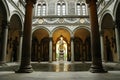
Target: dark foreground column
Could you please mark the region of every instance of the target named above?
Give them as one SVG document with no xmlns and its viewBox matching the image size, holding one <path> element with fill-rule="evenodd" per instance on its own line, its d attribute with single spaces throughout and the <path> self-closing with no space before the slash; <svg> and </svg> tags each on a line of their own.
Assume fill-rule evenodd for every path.
<svg viewBox="0 0 120 80">
<path fill-rule="evenodd" d="M 99 29 L 98 22 L 97 9 L 96 4 L 97 0 L 86 0 L 86 1 L 89 5 L 90 10 L 90 14 L 91 28 L 91 40 L 92 38 L 91 42 L 92 56 L 92 64 L 90 70 L 90 72 L 95 73 L 103 73 L 108 72 L 104 70 L 102 65 L 101 56 L 100 38 Z"/>
<path fill-rule="evenodd" d="M 6 23 L 8 22 L 3 20 L 2 23 L 2 33 L 1 44 L 2 42 L 1 47 L 0 60 L 0 66 L 6 66 L 6 53 L 7 49 L 6 51 L 7 47 L 7 43 L 8 33 L 8 27 L 9 23 Z"/>
<path fill-rule="evenodd" d="M 20 68 L 17 72 L 16 70 L 16 73 L 28 73 L 33 72 L 33 71 L 32 67 L 30 63 L 31 59 L 31 42 L 32 34 L 31 36 L 32 28 L 32 14 L 33 6 L 36 2 L 36 0 L 26 0 L 26 5 L 25 10 L 26 8 L 25 15 L 24 29 L 23 38 L 22 53 L 21 63 Z"/>
</svg>

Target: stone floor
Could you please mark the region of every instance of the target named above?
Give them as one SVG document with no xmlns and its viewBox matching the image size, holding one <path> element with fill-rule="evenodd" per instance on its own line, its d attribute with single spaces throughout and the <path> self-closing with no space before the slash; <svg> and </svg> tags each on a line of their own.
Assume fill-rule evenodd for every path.
<svg viewBox="0 0 120 80">
<path fill-rule="evenodd" d="M 15 73 L 14 71 L 18 69 L 19 68 L 19 64 L 15 63 L 7 63 L 7 66 L 1 66 L 0 69 L 0 80 L 120 80 L 120 65 L 116 63 L 104 63 L 104 67 L 108 70 L 108 73 L 92 73 L 88 71 L 89 69 L 89 67 L 91 63 L 87 62 L 88 63 L 78 63 L 80 62 L 73 63 L 67 62 L 61 63 L 57 62 L 49 63 L 44 62 L 39 63 L 33 62 L 35 63 L 31 63 L 33 67 L 34 71 L 35 72 L 29 73 Z M 75 68 L 77 69 L 74 69 Z"/>
</svg>

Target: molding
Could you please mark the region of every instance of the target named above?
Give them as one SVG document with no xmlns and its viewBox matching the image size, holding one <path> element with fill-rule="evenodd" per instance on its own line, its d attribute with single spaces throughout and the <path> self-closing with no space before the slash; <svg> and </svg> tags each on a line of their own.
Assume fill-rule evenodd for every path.
<svg viewBox="0 0 120 80">
<path fill-rule="evenodd" d="M 44 16 L 34 16 L 33 19 L 40 18 L 89 18 L 89 15 L 84 16 L 82 15 L 78 16 L 80 15 L 60 15 L 62 16 L 56 15 L 46 15 Z"/>
<path fill-rule="evenodd" d="M 110 0 L 104 7 L 103 10 L 102 8 L 98 14 L 98 16 L 102 15 L 103 12 L 114 2 L 114 0 Z M 101 1 L 102 1 L 103 0 L 101 0 Z M 100 3 L 99 2 L 99 4 L 100 4 Z M 99 7 L 98 6 L 98 8 L 99 8 Z"/>
<path fill-rule="evenodd" d="M 87 26 L 91 24 L 89 23 L 82 24 L 80 23 L 70 23 L 72 24 L 68 23 L 64 23 L 60 24 L 62 23 L 58 23 L 48 24 L 50 23 L 45 24 L 41 24 L 37 23 L 39 24 L 34 24 L 31 26 L 39 26 L 37 25 L 42 26 L 52 25 L 56 25 L 59 26 L 57 25 L 63 26 L 67 26 L 65 25 L 69 26 L 73 26 L 82 25 L 86 25 Z"/>
<path fill-rule="evenodd" d="M 12 4 L 11 5 L 23 15 L 25 15 L 18 7 L 14 2 L 13 0 L 7 0 L 10 1 L 8 2 Z"/>
<path fill-rule="evenodd" d="M 25 7 L 25 3 L 26 4 L 23 0 L 19 0 L 21 4 Z"/>
</svg>

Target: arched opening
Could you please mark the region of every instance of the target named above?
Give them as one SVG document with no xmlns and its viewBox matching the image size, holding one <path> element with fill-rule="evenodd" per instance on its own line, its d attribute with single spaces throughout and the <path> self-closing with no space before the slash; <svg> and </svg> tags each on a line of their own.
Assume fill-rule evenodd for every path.
<svg viewBox="0 0 120 80">
<path fill-rule="evenodd" d="M 32 39 L 32 49 L 31 60 L 34 61 L 40 61 L 38 62 L 43 61 L 49 61 L 49 42 L 50 38 L 49 40 L 49 35 L 47 31 L 44 29 L 37 29 L 37 30 L 33 32 Z"/>
<path fill-rule="evenodd" d="M 71 52 L 70 39 L 70 34 L 67 30 L 63 28 L 58 28 L 60 29 L 55 30 L 53 34 L 53 61 L 70 61 L 71 59 Z"/>
<path fill-rule="evenodd" d="M 105 14 L 102 20 L 101 29 L 102 27 L 103 37 L 103 42 L 104 48 L 103 46 L 104 50 L 103 48 L 104 52 L 104 61 L 111 62 L 119 60 L 118 59 L 117 50 L 116 45 L 116 41 L 115 26 L 111 15 L 107 13 L 108 14 Z"/>
<path fill-rule="evenodd" d="M 2 50 L 3 43 L 3 39 L 4 35 L 3 35 L 5 27 L 7 26 L 7 15 L 5 7 L 2 1 L 3 0 L 0 0 L 0 60 L 2 56 L 2 52 L 3 48 Z"/>
<path fill-rule="evenodd" d="M 79 29 L 77 29 L 74 34 L 74 46 L 75 44 L 74 49 L 74 60 L 76 61 L 80 61 L 84 62 L 85 61 L 91 61 L 91 46 L 90 41 L 91 43 L 90 38 L 90 32 L 87 30 L 83 28 Z"/>
<path fill-rule="evenodd" d="M 12 16 L 10 20 L 10 25 L 8 31 L 8 37 L 7 50 L 7 60 L 8 62 L 11 61 L 15 62 L 18 61 L 19 57 L 19 50 L 20 36 L 21 34 L 20 33 L 22 29 L 22 24 L 20 19 L 18 15 L 16 14 L 12 15 Z"/>
</svg>

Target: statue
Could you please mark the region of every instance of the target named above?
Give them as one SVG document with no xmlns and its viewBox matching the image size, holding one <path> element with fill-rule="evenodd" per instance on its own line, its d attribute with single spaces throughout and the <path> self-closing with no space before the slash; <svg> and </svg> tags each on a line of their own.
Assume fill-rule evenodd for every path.
<svg viewBox="0 0 120 80">
<path fill-rule="evenodd" d="M 64 46 L 63 37 L 60 37 L 60 41 L 59 44 L 60 44 L 58 49 L 59 49 L 60 52 L 64 52 L 65 48 Z"/>
<path fill-rule="evenodd" d="M 60 37 L 59 46 L 58 48 L 59 52 L 59 59 L 62 60 L 64 59 L 65 48 L 64 44 L 65 44 L 63 40 L 63 37 Z"/>
</svg>

